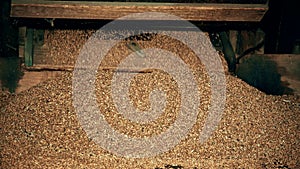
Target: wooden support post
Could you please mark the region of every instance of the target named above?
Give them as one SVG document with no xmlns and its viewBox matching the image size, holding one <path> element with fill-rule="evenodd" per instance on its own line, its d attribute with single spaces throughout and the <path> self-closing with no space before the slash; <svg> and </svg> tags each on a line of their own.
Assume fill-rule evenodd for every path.
<svg viewBox="0 0 300 169">
<path fill-rule="evenodd" d="M 224 32 L 220 32 L 220 38 L 222 42 L 223 48 L 223 50 L 224 56 L 228 64 L 228 69 L 229 69 L 228 71 L 232 73 L 235 73 L 236 67 L 236 58 L 235 53 L 233 49 L 232 45 L 226 32 L 222 31 Z"/>
<path fill-rule="evenodd" d="M 25 65 L 28 66 L 32 66 L 33 64 L 33 40 L 34 30 L 31 28 L 27 28 L 26 31 L 25 47 L 25 51 L 24 55 L 25 59 Z"/>
</svg>

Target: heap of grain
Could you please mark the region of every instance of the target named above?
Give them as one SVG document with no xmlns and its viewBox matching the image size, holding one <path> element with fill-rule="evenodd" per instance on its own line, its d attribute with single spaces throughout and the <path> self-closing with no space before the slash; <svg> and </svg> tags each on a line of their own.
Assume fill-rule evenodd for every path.
<svg viewBox="0 0 300 169">
<path fill-rule="evenodd" d="M 1 168 L 53 168 L 177 168 L 274 168 L 299 168 L 299 117 L 299 111 L 300 107 L 297 98 L 290 96 L 275 96 L 267 95 L 248 85 L 242 81 L 230 75 L 226 75 L 226 104 L 222 118 L 215 132 L 205 143 L 199 144 L 199 133 L 208 114 L 207 112 L 210 102 L 210 81 L 204 67 L 191 50 L 178 41 L 164 36 L 157 35 L 150 40 L 138 42 L 141 48 L 160 47 L 175 53 L 185 61 L 193 71 L 198 85 L 198 89 L 201 94 L 199 112 L 197 121 L 186 137 L 179 144 L 169 151 L 151 158 L 126 158 L 117 156 L 102 148 L 90 139 L 81 126 L 73 105 L 72 94 L 72 73 L 67 72 L 56 78 L 42 83 L 35 87 L 16 95 L 4 93 L 0 95 L 1 117 Z M 164 72 L 156 70 L 152 70 L 146 73 L 140 73 L 132 80 L 129 92 L 133 105 L 142 111 L 150 108 L 149 93 L 155 88 L 165 91 L 167 99 L 166 109 L 160 117 L 154 121 L 147 124 L 133 123 L 119 114 L 114 105 L 111 95 L 111 82 L 114 69 L 101 69 L 108 64 L 118 64 L 122 58 L 128 55 L 130 51 L 126 46 L 126 41 L 122 41 L 111 50 L 102 66 L 98 71 L 95 86 L 98 106 L 107 121 L 114 129 L 131 137 L 149 137 L 163 132 L 177 119 L 180 93 L 178 91 L 174 79 Z M 72 65 L 81 47 L 90 33 L 85 35 L 82 31 L 55 31 L 46 35 L 52 40 L 46 43 L 51 51 L 52 63 L 63 63 Z M 73 37 L 73 40 L 64 37 Z"/>
</svg>

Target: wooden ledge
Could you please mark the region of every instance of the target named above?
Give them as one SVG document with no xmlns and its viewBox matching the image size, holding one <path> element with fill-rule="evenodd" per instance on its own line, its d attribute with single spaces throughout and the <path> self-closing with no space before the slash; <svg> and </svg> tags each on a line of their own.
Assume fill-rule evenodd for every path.
<svg viewBox="0 0 300 169">
<path fill-rule="evenodd" d="M 160 12 L 169 13 L 191 21 L 237 21 L 258 22 L 262 19 L 268 8 L 267 4 L 218 4 L 196 3 L 160 3 L 126 2 L 114 2 L 68 1 L 26 0 L 12 0 L 11 9 L 11 17 L 28 18 L 48 18 L 71 19 L 103 19 L 112 20 L 132 13 L 149 12 Z"/>
</svg>

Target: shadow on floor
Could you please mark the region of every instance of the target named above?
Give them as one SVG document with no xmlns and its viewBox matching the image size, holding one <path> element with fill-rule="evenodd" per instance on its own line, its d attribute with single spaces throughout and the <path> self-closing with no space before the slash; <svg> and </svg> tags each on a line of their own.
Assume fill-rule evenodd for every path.
<svg viewBox="0 0 300 169">
<path fill-rule="evenodd" d="M 238 65 L 236 73 L 239 78 L 240 78 L 249 84 L 266 93 L 266 94 L 279 95 L 288 94 L 292 94 L 293 90 L 286 86 L 288 86 L 289 85 L 281 81 L 281 76 L 279 72 L 277 64 L 273 61 L 259 56 L 254 55 L 245 59 Z"/>
<path fill-rule="evenodd" d="M 20 61 L 19 57 L 0 57 L 0 76 L 1 90 L 7 90 L 12 93 L 14 93 L 15 92 L 18 85 L 19 80 L 22 78 L 23 74 L 23 73 L 21 70 Z"/>
</svg>

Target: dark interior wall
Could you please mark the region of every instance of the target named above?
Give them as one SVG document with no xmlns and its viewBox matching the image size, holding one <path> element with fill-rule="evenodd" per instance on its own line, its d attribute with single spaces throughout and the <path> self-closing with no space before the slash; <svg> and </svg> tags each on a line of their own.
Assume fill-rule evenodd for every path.
<svg viewBox="0 0 300 169">
<path fill-rule="evenodd" d="M 0 57 L 14 56 L 18 56 L 18 29 L 17 27 L 13 25 L 13 19 L 12 19 L 9 17 L 10 13 L 10 8 L 11 0 L 0 0 L 0 16 L 1 14 L 0 23 Z"/>
<path fill-rule="evenodd" d="M 280 32 L 278 40 L 279 45 L 278 46 L 278 53 L 291 53 L 296 42 L 296 40 L 300 40 L 300 32 L 299 34 L 300 28 L 299 18 L 300 16 L 299 7 L 300 7 L 296 0 L 292 1 L 291 0 L 289 1 L 285 1 L 284 7 L 285 7 L 282 14 L 282 19 L 280 27 Z"/>
<path fill-rule="evenodd" d="M 299 25 L 299 5 L 296 4 L 296 0 L 289 0 L 291 1 L 283 0 L 269 0 L 269 10 L 264 18 L 262 22 L 263 28 L 266 33 L 265 53 L 292 53 L 293 48 L 296 42 L 296 41 L 300 39 L 299 32 L 300 28 Z"/>
<path fill-rule="evenodd" d="M 0 3 L 0 16 L 1 14 L 0 23 L 0 56 L 4 56 L 6 52 L 7 54 L 6 46 L 8 38 L 7 37 L 8 32 L 9 14 L 10 0 L 1 0 Z"/>
</svg>

